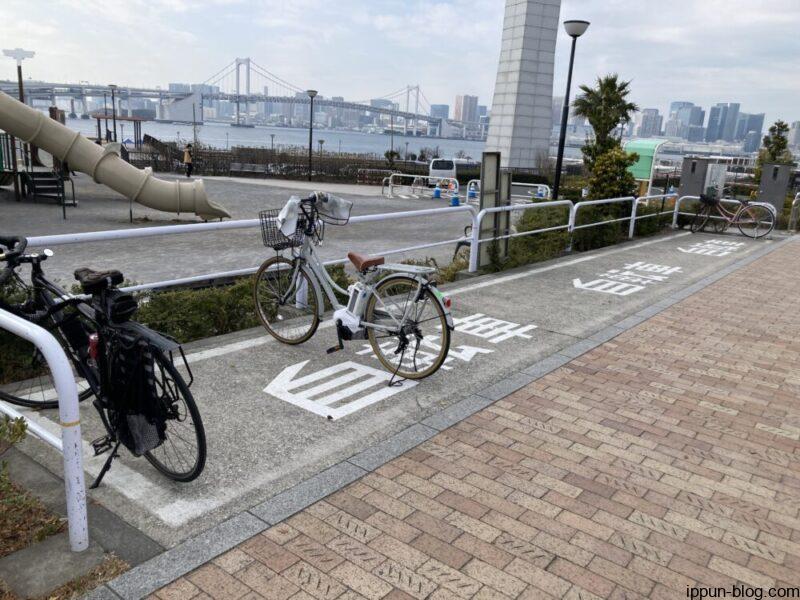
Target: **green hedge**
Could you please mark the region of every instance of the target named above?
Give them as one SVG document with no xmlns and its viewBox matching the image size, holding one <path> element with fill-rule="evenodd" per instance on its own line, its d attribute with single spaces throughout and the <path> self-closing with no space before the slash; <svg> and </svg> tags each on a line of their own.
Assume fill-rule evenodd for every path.
<svg viewBox="0 0 800 600">
<path fill-rule="evenodd" d="M 134 318 L 154 330 L 170 336 L 183 343 L 211 337 L 258 326 L 260 323 L 256 315 L 253 296 L 253 276 L 239 279 L 230 285 L 205 288 L 143 293 L 138 295 L 140 307 Z M 33 363 L 34 347 L 22 339 L 0 329 L 0 384 L 32 377 L 40 373 L 40 362 Z M 342 265 L 326 267 L 335 283 L 346 289 L 350 282 Z M 19 293 L 12 294 L 8 289 L 0 291 L 0 297 L 10 303 L 19 301 Z"/>
</svg>

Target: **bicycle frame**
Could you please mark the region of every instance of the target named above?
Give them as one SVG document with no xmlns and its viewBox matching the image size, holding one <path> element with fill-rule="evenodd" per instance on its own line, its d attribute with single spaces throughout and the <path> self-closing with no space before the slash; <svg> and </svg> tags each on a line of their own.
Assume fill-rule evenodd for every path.
<svg viewBox="0 0 800 600">
<path fill-rule="evenodd" d="M 297 284 L 298 273 L 304 269 L 308 278 L 314 286 L 318 297 L 322 298 L 323 293 L 335 311 L 345 308 L 338 300 L 336 292 L 348 297 L 349 292 L 338 285 L 330 276 L 314 250 L 312 236 L 306 236 L 300 250 L 295 253 L 294 260 L 295 266 L 290 283 L 282 300 L 286 303 Z M 429 283 L 423 277 L 410 271 L 397 273 L 410 277 L 418 282 L 417 298 Z M 393 328 L 368 322 L 362 320 L 361 325 L 365 327 L 390 332 Z M 305 294 L 301 286 L 297 291 L 297 304 L 305 304 Z M 317 307 L 318 316 L 322 318 L 324 314 L 324 302 L 320 302 Z M 400 322 L 396 323 L 399 328 L 408 317 L 409 305 L 402 316 Z M 369 287 L 370 294 L 375 295 L 374 287 L 365 281 Z M 379 303 L 383 304 L 382 298 L 376 296 Z M 391 314 L 387 313 L 393 320 L 398 321 Z M 305 280 L 300 284 L 305 286 Z M 445 311 L 449 315 L 449 311 Z"/>
</svg>

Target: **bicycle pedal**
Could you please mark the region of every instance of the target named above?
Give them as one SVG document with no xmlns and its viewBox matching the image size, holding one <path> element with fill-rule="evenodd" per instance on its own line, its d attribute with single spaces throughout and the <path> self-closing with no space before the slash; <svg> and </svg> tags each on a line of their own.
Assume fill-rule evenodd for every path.
<svg viewBox="0 0 800 600">
<path fill-rule="evenodd" d="M 335 346 L 328 349 L 326 350 L 327 354 L 331 354 L 344 349 L 342 344 Z"/>
<path fill-rule="evenodd" d="M 95 440 L 91 442 L 94 452 L 94 456 L 98 456 L 107 452 L 111 449 L 113 445 L 110 436 L 105 436 Z"/>
</svg>

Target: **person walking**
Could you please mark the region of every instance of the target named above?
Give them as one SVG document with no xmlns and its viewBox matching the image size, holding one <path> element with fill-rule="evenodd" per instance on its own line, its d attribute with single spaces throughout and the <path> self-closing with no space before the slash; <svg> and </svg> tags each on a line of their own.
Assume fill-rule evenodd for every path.
<svg viewBox="0 0 800 600">
<path fill-rule="evenodd" d="M 191 177 L 193 169 L 193 153 L 192 144 L 188 143 L 184 149 L 184 154 L 183 161 L 185 165 L 186 171 L 186 177 Z"/>
</svg>

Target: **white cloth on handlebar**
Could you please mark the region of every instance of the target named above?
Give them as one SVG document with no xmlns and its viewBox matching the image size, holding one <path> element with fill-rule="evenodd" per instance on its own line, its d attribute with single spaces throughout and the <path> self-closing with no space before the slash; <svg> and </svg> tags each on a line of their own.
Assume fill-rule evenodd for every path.
<svg viewBox="0 0 800 600">
<path fill-rule="evenodd" d="M 277 218 L 280 230 L 285 236 L 289 237 L 293 236 L 296 230 L 300 207 L 300 198 L 292 195 L 280 212 Z"/>
</svg>

